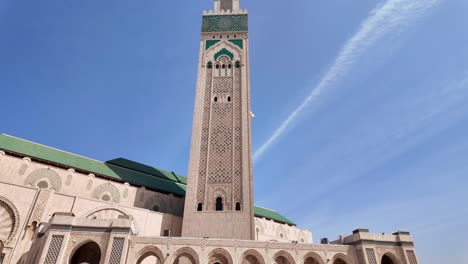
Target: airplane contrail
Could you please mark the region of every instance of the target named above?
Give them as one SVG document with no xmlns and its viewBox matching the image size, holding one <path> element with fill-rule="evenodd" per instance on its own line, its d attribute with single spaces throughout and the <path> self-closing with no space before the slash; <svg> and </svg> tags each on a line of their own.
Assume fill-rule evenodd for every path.
<svg viewBox="0 0 468 264">
<path fill-rule="evenodd" d="M 353 64 L 373 45 L 380 39 L 388 35 L 399 31 L 406 27 L 413 21 L 441 2 L 443 0 L 388 0 L 383 4 L 375 8 L 361 24 L 356 34 L 346 41 L 333 63 L 317 85 L 311 91 L 298 107 L 296 107 L 274 132 L 255 152 L 253 157 L 256 162 L 286 131 L 292 123 L 313 101 L 318 99 L 325 90 L 330 88 L 344 76 L 346 75 Z"/>
</svg>

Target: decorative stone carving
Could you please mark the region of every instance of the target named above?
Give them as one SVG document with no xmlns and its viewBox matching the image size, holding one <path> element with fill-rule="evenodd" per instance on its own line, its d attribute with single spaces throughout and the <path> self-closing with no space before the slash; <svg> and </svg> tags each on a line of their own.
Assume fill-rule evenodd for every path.
<svg viewBox="0 0 468 264">
<path fill-rule="evenodd" d="M 4 241 L 4 246 L 9 246 L 13 239 L 16 235 L 18 231 L 19 225 L 19 214 L 17 209 L 14 204 L 4 197 L 0 196 L 0 241 Z"/>
<path fill-rule="evenodd" d="M 19 173 L 20 176 L 23 176 L 25 173 L 28 167 L 28 165 L 26 164 L 22 164 L 20 168 L 18 173 Z"/>
<path fill-rule="evenodd" d="M 105 183 L 96 187 L 94 191 L 93 192 L 92 196 L 97 199 L 102 199 L 104 195 L 108 195 L 110 199 L 109 201 L 111 202 L 118 203 L 120 202 L 120 193 L 119 191 L 113 184 L 109 183 Z"/>
<path fill-rule="evenodd" d="M 39 192 L 34 208 L 29 221 L 28 223 L 31 224 L 34 222 L 39 223 L 41 222 L 42 218 L 49 200 L 51 194 L 51 190 L 41 189 Z"/>
<path fill-rule="evenodd" d="M 59 192 L 62 186 L 62 181 L 59 175 L 54 171 L 48 168 L 49 169 L 39 169 L 32 172 L 26 179 L 24 183 L 24 184 L 28 186 L 37 187 L 37 185 L 40 181 L 45 180 L 48 182 L 48 189 L 50 189 Z"/>
</svg>

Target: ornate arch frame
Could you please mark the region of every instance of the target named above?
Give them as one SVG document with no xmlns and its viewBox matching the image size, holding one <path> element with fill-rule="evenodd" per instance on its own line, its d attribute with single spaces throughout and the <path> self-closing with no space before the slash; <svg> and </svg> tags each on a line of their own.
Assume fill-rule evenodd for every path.
<svg viewBox="0 0 468 264">
<path fill-rule="evenodd" d="M 295 264 L 295 261 L 291 254 L 283 250 L 279 250 L 281 251 L 276 252 L 273 257 L 272 259 L 272 263 L 275 263 L 277 258 L 279 257 L 283 257 L 287 259 L 290 264 Z"/>
<path fill-rule="evenodd" d="M 189 247 L 183 247 L 179 249 L 178 249 L 173 255 L 171 263 L 174 263 L 177 258 L 184 254 L 188 254 L 189 255 L 195 260 L 195 264 L 200 264 L 199 256 L 198 255 L 195 250 Z"/>
<path fill-rule="evenodd" d="M 314 252 L 308 252 L 308 253 L 304 255 L 303 262 L 304 263 L 305 263 L 307 259 L 311 258 L 318 262 L 320 264 L 325 264 L 325 261 L 323 259 L 318 253 Z"/>
<path fill-rule="evenodd" d="M 154 256 L 158 259 L 160 263 L 165 263 L 165 259 L 163 254 L 161 250 L 158 247 L 154 246 L 150 245 L 152 246 L 147 246 L 140 250 L 137 254 L 134 263 L 137 264 L 141 263 L 146 257 L 150 256 Z"/>
<path fill-rule="evenodd" d="M 265 264 L 265 261 L 262 255 L 256 250 L 252 249 L 248 249 L 241 255 L 240 259 L 240 263 L 243 263 L 244 259 L 249 256 L 253 256 L 256 257 L 260 264 Z"/>
<path fill-rule="evenodd" d="M 233 264 L 233 260 L 229 252 L 224 249 L 220 248 L 216 248 L 209 253 L 208 258 L 208 264 L 212 264 L 216 262 L 211 261 L 213 260 L 211 259 L 217 255 L 221 255 L 223 256 L 227 259 L 228 263 L 226 264 Z"/>
<path fill-rule="evenodd" d="M 10 208 L 13 213 L 14 220 L 13 218 L 14 224 L 12 230 L 9 236 L 6 240 L 7 241 L 3 241 L 3 247 L 8 246 L 16 236 L 18 232 L 19 228 L 20 221 L 19 214 L 18 210 L 14 204 L 8 199 L 6 197 L 0 196 L 0 203 L 4 203 L 6 206 Z"/>
<path fill-rule="evenodd" d="M 119 189 L 113 184 L 109 182 L 106 183 L 103 183 L 99 185 L 94 189 L 92 193 L 92 197 L 96 199 L 101 199 L 101 198 L 104 194 L 108 194 L 112 200 L 108 201 L 114 203 L 119 203 L 121 199 L 121 195 Z"/>
<path fill-rule="evenodd" d="M 50 185 L 47 189 L 53 190 L 59 193 L 62 187 L 62 180 L 59 174 L 55 171 L 49 168 L 41 168 L 36 170 L 35 170 L 28 175 L 24 182 L 25 185 L 28 185 L 36 188 L 38 187 L 34 186 L 37 182 L 44 178 L 47 179 L 47 180 Z"/>
</svg>

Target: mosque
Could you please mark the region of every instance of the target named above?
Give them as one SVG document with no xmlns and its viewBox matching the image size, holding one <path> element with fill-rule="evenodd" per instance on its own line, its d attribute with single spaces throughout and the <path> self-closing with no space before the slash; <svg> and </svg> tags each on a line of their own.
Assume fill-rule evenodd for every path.
<svg viewBox="0 0 468 264">
<path fill-rule="evenodd" d="M 392 234 L 374 234 L 365 229 L 357 229 L 347 236 L 341 236 L 335 241 L 322 240 L 318 243 L 313 242 L 312 233 L 275 211 L 254 205 L 252 164 L 249 62 L 248 12 L 239 8 L 239 0 L 214 0 L 214 9 L 203 13 L 198 70 L 188 177 L 122 158 L 102 162 L 7 135 L 0 135 L 0 264 L 69 264 L 174 264 L 358 264 L 419 264 L 411 234 L 399 231 Z"/>
</svg>

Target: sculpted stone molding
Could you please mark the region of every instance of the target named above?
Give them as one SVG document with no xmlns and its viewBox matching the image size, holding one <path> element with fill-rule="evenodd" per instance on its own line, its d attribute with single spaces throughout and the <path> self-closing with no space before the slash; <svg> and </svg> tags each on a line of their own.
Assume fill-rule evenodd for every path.
<svg viewBox="0 0 468 264">
<path fill-rule="evenodd" d="M 59 175 L 54 171 L 49 168 L 44 168 L 42 169 L 38 169 L 32 172 L 26 179 L 24 183 L 24 184 L 28 186 L 37 187 L 37 183 L 44 179 L 50 184 L 47 188 L 59 192 L 62 186 L 62 181 Z"/>
<path fill-rule="evenodd" d="M 1 222 L 0 235 L 0 240 L 4 240 L 3 242 L 3 246 L 9 246 L 13 241 L 13 239 L 16 235 L 18 231 L 20 222 L 19 215 L 18 211 L 16 207 L 11 201 L 4 197 L 0 195 L 0 224 Z"/>
</svg>

